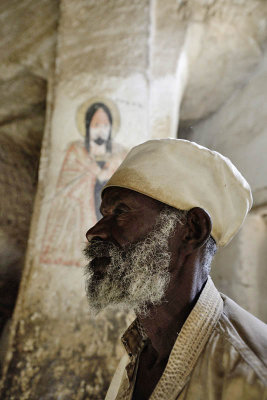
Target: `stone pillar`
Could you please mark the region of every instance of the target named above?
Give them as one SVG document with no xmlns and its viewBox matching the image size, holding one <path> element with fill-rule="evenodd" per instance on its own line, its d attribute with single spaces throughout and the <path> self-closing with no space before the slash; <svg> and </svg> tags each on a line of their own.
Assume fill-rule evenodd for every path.
<svg viewBox="0 0 267 400">
<path fill-rule="evenodd" d="M 176 121 L 174 114 L 175 107 L 174 102 L 176 98 L 176 76 L 177 60 L 184 41 L 184 24 L 179 19 L 176 1 L 172 0 L 168 0 L 163 2 L 159 0 L 152 0 L 150 10 L 150 44 L 148 77 L 150 82 L 149 111 L 149 129 L 153 138 L 168 137 L 176 137 L 176 132 L 172 131 L 173 125 Z"/>
<path fill-rule="evenodd" d="M 176 0 L 167 0 L 163 2 L 159 0 L 152 0 L 150 10 L 150 38 L 149 67 L 148 76 L 150 84 L 149 107 L 149 129 L 153 138 L 172 137 L 177 137 L 178 126 L 179 122 L 180 108 L 191 71 L 191 68 L 199 54 L 203 31 L 203 25 L 195 21 L 191 21 L 185 13 L 181 12 L 179 4 Z"/>
<path fill-rule="evenodd" d="M 93 321 L 89 314 L 84 288 L 82 249 L 85 244 L 85 231 L 97 221 L 101 187 L 112 173 L 130 147 L 149 138 L 147 117 L 148 103 L 147 63 L 148 55 L 149 2 L 144 0 L 125 1 L 112 1 L 62 0 L 58 33 L 55 78 L 50 82 L 45 136 L 42 151 L 38 191 L 32 224 L 27 257 L 21 288 L 11 330 L 10 343 L 4 370 L 2 398 L 15 399 L 103 399 L 112 375 L 122 353 L 119 338 L 132 317 L 120 311 L 105 311 Z"/>
</svg>

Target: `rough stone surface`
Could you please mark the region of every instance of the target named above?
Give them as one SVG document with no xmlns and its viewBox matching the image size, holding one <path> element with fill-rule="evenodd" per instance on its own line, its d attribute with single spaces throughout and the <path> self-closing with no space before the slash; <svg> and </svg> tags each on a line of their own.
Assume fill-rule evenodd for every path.
<svg viewBox="0 0 267 400">
<path fill-rule="evenodd" d="M 66 82 L 70 80 L 76 75 L 78 76 L 87 72 L 97 76 L 101 75 L 116 76 L 122 77 L 131 74 L 143 73 L 147 67 L 148 55 L 146 40 L 148 33 L 149 26 L 148 21 L 148 1 L 134 0 L 130 2 L 126 2 L 123 0 L 110 0 L 112 1 L 100 0 L 96 2 L 92 0 L 82 3 L 79 1 L 72 0 L 67 2 L 61 2 L 61 21 L 59 29 L 59 50 L 60 56 L 57 63 L 57 75 L 60 80 Z"/>
<path fill-rule="evenodd" d="M 40 267 L 29 277 L 31 285 L 27 285 L 26 289 L 23 294 L 25 301 L 19 315 L 14 334 L 14 342 L 11 360 L 2 395 L 4 399 L 53 399 L 57 398 L 68 399 L 102 399 L 122 351 L 118 341 L 118 336 L 129 322 L 129 318 L 125 320 L 125 313 L 108 311 L 102 314 L 93 323 L 88 312 L 85 296 L 80 296 L 77 300 L 77 293 L 85 291 L 82 284 L 83 277 L 82 271 L 75 268 L 62 269 L 62 266 L 52 268 L 48 267 Z"/>
<path fill-rule="evenodd" d="M 0 186 L 0 233 L 0 283 L 1 287 L 0 294 L 0 332 L 7 319 L 11 317 L 15 301 L 26 249 L 35 192 L 36 190 L 41 143 L 45 118 L 45 106 L 46 86 L 44 80 L 28 75 L 7 81 L 0 82 L 0 90 L 2 94 L 0 104 L 0 167 L 1 171 Z"/>
<path fill-rule="evenodd" d="M 254 72 L 261 60 L 266 42 L 267 28 L 267 3 L 261 0 L 243 1 L 220 0 L 216 1 L 181 1 L 177 2 L 178 10 L 181 20 L 188 19 L 189 23 L 203 26 L 203 33 L 198 37 L 199 45 L 198 56 L 188 63 L 189 76 L 180 111 L 180 121 L 186 121 L 198 120 L 205 118 L 213 113 L 225 103 L 236 89 L 240 88 Z"/>
<path fill-rule="evenodd" d="M 264 106 L 266 100 L 267 80 L 267 56 L 265 55 L 254 74 L 248 81 L 248 82 L 234 92 L 228 102 L 215 113 L 211 117 L 197 123 L 192 123 L 189 130 L 184 133 L 183 137 L 190 139 L 220 152 L 231 159 L 248 181 L 252 188 L 254 199 L 254 205 L 259 205 L 264 204 L 267 200 L 266 187 L 267 189 L 267 170 L 266 157 L 267 137 L 267 118 Z"/>
<path fill-rule="evenodd" d="M 58 15 L 58 2 L 53 0 L 38 2 L 26 0 L 20 1 L 2 1 L 0 7 L 0 30 L 1 34 L 0 49 L 0 165 L 1 172 L 0 185 L 0 319 L 0 333 L 7 320 L 11 317 L 16 298 L 22 270 L 27 243 L 37 182 L 39 159 L 45 119 L 47 80 L 53 70 L 55 50 L 56 27 Z M 6 346 L 1 346 L 0 357 L 0 364 L 4 356 Z M 9 323 L 3 336 L 7 337 Z"/>
<path fill-rule="evenodd" d="M 176 137 L 178 123 L 184 127 L 212 115 L 231 97 L 234 92 L 245 84 L 255 72 L 262 61 L 267 35 L 267 3 L 259 0 L 253 0 L 249 2 L 237 1 L 189 1 L 185 0 L 179 1 L 170 0 L 162 2 L 154 0 L 151 4 L 150 15 L 150 51 L 149 55 L 150 67 L 148 73 L 150 81 L 150 132 L 153 137 Z"/>
<path fill-rule="evenodd" d="M 267 250 L 266 246 L 267 234 L 267 210 L 266 206 L 255 208 L 248 216 L 240 232 L 227 247 L 220 250 L 215 258 L 212 269 L 212 276 L 220 290 L 238 303 L 247 310 L 265 322 L 267 322 L 266 297 L 267 285 L 266 277 L 267 271 Z"/>
<path fill-rule="evenodd" d="M 44 0 L 40 1 L 28 0 L 2 0 L 0 6 L 0 22 L 1 42 L 0 40 L 1 77 L 9 78 L 21 71 L 28 70 L 37 75 L 46 79 L 49 77 L 54 66 L 54 48 L 57 31 L 56 30 L 58 18 L 58 13 L 59 1 L 55 0 Z"/>
<path fill-rule="evenodd" d="M 149 64 L 147 73 L 149 82 L 149 130 L 151 137 L 155 138 L 164 137 L 176 137 L 176 130 L 172 128 L 177 122 L 178 111 L 180 106 L 181 96 L 177 95 L 176 75 L 177 61 L 184 43 L 184 39 L 186 34 L 186 20 L 181 22 L 178 15 L 176 2 L 172 0 L 168 0 L 163 2 L 157 1 L 151 1 L 150 12 L 149 51 Z"/>
</svg>

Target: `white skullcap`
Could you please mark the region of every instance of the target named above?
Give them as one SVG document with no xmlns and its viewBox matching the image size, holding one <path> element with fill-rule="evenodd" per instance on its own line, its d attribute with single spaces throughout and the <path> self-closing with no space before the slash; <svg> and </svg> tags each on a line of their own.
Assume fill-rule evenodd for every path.
<svg viewBox="0 0 267 400">
<path fill-rule="evenodd" d="M 112 176 L 103 189 L 114 186 L 131 189 L 181 210 L 189 210 L 194 207 L 201 207 L 210 215 L 212 222 L 212 235 L 218 245 L 226 246 L 240 228 L 246 216 L 252 205 L 252 196 L 250 186 L 241 174 L 229 159 L 216 152 L 190 141 L 179 139 L 159 139 L 148 141 L 133 148 Z"/>
</svg>

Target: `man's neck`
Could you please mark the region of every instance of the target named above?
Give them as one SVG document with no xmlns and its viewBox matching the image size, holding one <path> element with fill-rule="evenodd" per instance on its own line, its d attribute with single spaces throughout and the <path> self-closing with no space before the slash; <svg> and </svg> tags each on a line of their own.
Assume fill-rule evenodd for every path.
<svg viewBox="0 0 267 400">
<path fill-rule="evenodd" d="M 190 274 L 182 273 L 178 276 L 173 278 L 170 283 L 162 304 L 150 308 L 148 316 L 137 315 L 139 321 L 144 328 L 153 348 L 157 354 L 155 364 L 159 363 L 164 359 L 168 358 L 173 346 L 182 327 L 197 301 L 207 279 L 200 279 L 197 273 Z"/>
</svg>

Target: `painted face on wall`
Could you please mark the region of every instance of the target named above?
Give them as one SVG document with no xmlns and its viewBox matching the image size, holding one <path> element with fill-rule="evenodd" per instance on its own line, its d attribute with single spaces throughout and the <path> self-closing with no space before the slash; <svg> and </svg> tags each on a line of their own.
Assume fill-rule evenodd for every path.
<svg viewBox="0 0 267 400">
<path fill-rule="evenodd" d="M 97 109 L 97 110 L 93 116 L 90 125 L 90 146 L 92 150 L 92 153 L 96 154 L 100 154 L 105 153 L 106 149 L 105 147 L 108 139 L 111 127 L 111 126 L 107 113 L 101 107 Z"/>
</svg>

